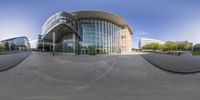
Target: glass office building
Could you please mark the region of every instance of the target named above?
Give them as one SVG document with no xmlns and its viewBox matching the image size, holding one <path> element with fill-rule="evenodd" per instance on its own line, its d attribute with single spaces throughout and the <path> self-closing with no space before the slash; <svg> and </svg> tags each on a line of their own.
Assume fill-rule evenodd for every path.
<svg viewBox="0 0 200 100">
<path fill-rule="evenodd" d="M 41 41 L 39 42 L 38 46 L 40 49 L 42 48 L 46 50 L 53 50 L 53 39 L 55 39 L 54 41 L 55 51 L 60 52 L 72 53 L 79 54 L 88 54 L 91 52 L 90 48 L 94 49 L 95 54 L 102 54 L 119 53 L 123 53 L 131 51 L 131 35 L 133 34 L 130 28 L 126 22 L 119 17 L 113 14 L 105 12 L 97 11 L 79 11 L 77 12 L 68 13 L 66 12 L 59 12 L 50 17 L 45 23 L 42 29 L 43 33 L 42 36 L 43 36 Z M 43 43 L 43 48 L 42 46 Z"/>
<path fill-rule="evenodd" d="M 106 53 L 118 52 L 120 49 L 120 30 L 121 28 L 114 24 L 108 21 L 97 19 L 85 19 L 87 20 L 82 20 L 80 21 L 82 30 L 82 38 L 83 40 L 81 44 L 81 53 L 83 54 L 87 54 L 88 52 L 88 47 L 91 46 L 95 46 L 97 55 L 98 54 L 102 54 Z"/>
<path fill-rule="evenodd" d="M 30 48 L 30 44 L 28 38 L 26 37 L 14 37 L 16 38 L 12 38 L 1 41 L 5 44 L 4 45 L 6 44 L 11 47 L 14 46 L 15 46 L 16 49 L 23 50 L 28 50 Z"/>
</svg>

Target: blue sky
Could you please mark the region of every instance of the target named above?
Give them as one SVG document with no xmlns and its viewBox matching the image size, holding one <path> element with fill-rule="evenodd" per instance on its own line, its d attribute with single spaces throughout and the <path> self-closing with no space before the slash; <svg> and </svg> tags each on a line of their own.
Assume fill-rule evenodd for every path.
<svg viewBox="0 0 200 100">
<path fill-rule="evenodd" d="M 200 0 L 0 0 L 0 40 L 12 37 L 19 36 L 27 36 L 31 41 L 37 39 L 37 35 L 41 33 L 41 28 L 46 19 L 53 14 L 59 11 L 65 11 L 69 12 L 83 10 L 97 10 L 111 12 L 121 17 L 126 20 L 132 29 L 134 33 L 132 40 L 133 47 L 137 47 L 138 39 L 142 37 L 148 38 L 152 38 L 161 40 L 165 41 L 170 40 L 188 40 L 195 43 L 200 43 L 200 12 L 199 14 L 200 8 Z"/>
</svg>

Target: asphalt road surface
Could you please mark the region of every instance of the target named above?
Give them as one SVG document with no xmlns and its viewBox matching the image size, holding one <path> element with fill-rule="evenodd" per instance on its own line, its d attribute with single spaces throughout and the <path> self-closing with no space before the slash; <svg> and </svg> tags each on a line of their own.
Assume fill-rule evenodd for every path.
<svg viewBox="0 0 200 100">
<path fill-rule="evenodd" d="M 12 52 L 14 53 L 9 53 L 4 55 L 0 55 L 0 71 L 4 71 L 9 69 L 15 66 L 21 62 L 27 57 L 30 55 L 30 52 Z"/>
<path fill-rule="evenodd" d="M 176 73 L 187 74 L 195 73 L 200 72 L 200 56 L 192 56 L 191 52 L 188 52 L 180 56 L 167 55 L 163 54 L 150 53 L 148 54 L 143 54 L 143 57 L 151 63 L 156 66 L 162 69 Z"/>
<path fill-rule="evenodd" d="M 61 55 L 54 57 L 47 53 L 41 53 L 33 52 L 28 58 L 18 65 L 10 70 L 0 73 L 0 98 L 3 100 L 198 100 L 200 97 L 200 74 L 196 73 L 196 74 L 183 75 L 170 73 L 159 69 L 155 67 L 149 63 L 139 55 L 135 54 L 131 55 L 123 55 L 119 56 L 113 55 L 85 56 Z"/>
</svg>

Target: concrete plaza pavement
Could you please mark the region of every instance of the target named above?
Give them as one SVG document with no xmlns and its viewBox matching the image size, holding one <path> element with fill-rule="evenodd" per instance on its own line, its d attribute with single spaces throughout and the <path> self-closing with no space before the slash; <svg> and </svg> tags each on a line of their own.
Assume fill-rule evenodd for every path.
<svg viewBox="0 0 200 100">
<path fill-rule="evenodd" d="M 190 100 L 199 99 L 200 97 L 199 92 L 200 94 L 200 74 L 196 73 L 196 74 L 185 75 L 173 74 L 159 69 L 155 67 L 149 63 L 138 54 L 128 55 L 103 55 L 91 56 L 83 55 L 79 56 L 69 55 L 59 55 L 54 57 L 48 53 L 43 53 L 33 52 L 29 57 L 20 64 L 10 70 L 5 71 L 0 73 L 0 98 L 3 100 Z"/>
</svg>

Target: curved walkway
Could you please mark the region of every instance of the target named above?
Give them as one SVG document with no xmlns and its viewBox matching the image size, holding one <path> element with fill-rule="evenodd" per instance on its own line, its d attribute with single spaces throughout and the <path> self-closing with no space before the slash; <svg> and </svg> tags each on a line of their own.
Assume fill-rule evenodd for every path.
<svg viewBox="0 0 200 100">
<path fill-rule="evenodd" d="M 191 56 L 193 55 L 189 52 L 186 53 L 180 56 L 166 55 L 162 54 L 150 53 L 146 54 L 142 54 L 143 57 L 149 62 L 157 67 L 165 70 L 168 71 L 175 73 L 184 74 L 190 74 L 200 72 L 200 56 Z"/>
<path fill-rule="evenodd" d="M 30 55 L 30 52 L 20 52 L 16 53 L 11 53 L 3 55 L 0 55 L 0 71 L 4 71 L 9 69 L 15 66 L 21 62 L 25 59 Z"/>
</svg>

